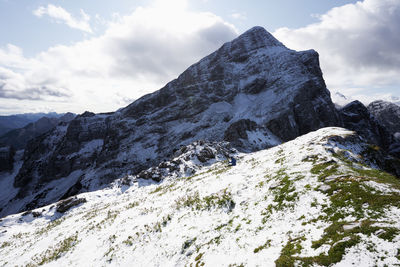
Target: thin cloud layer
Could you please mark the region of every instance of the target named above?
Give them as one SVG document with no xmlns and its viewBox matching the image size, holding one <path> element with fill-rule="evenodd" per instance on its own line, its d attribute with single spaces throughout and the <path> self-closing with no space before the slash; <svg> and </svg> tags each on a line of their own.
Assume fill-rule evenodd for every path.
<svg viewBox="0 0 400 267">
<path fill-rule="evenodd" d="M 39 108 L 78 112 L 89 110 L 97 112 L 116 110 L 141 96 L 156 90 L 174 78 L 192 64 L 216 49 L 224 43 L 237 36 L 237 29 L 212 13 L 199 13 L 187 11 L 183 0 L 170 1 L 168 6 L 159 1 L 150 6 L 137 8 L 130 15 L 120 17 L 109 23 L 106 32 L 101 36 L 82 41 L 70 46 L 61 45 L 53 47 L 31 58 L 25 57 L 21 49 L 13 45 L 0 48 L 0 105 L 8 110 L 18 105 L 26 108 L 24 112 Z"/>
<path fill-rule="evenodd" d="M 70 13 L 63 8 L 59 6 L 53 5 L 49 3 L 47 7 L 41 6 L 32 12 L 35 16 L 40 17 L 46 15 L 53 19 L 59 23 L 63 23 L 72 28 L 91 33 L 93 32 L 89 23 L 91 17 L 81 9 L 80 12 L 81 18 L 77 18 L 73 17 Z"/>
<path fill-rule="evenodd" d="M 298 29 L 280 28 L 273 34 L 289 47 L 297 50 L 314 49 L 320 53 L 321 66 L 328 86 L 332 91 L 340 91 L 347 95 L 358 96 L 367 99 L 372 99 L 363 95 L 368 89 L 385 88 L 400 83 L 400 1 L 394 0 L 366 0 L 334 8 L 319 17 L 320 22 Z"/>
</svg>

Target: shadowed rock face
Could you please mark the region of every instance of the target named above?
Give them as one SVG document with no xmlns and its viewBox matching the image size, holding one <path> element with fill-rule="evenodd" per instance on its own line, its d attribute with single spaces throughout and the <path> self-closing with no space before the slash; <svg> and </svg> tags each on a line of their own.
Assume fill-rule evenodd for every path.
<svg viewBox="0 0 400 267">
<path fill-rule="evenodd" d="M 5 146 L 1 147 L 0 145 L 0 172 L 5 171 L 12 171 L 13 169 L 14 158 L 15 152 L 14 148 L 9 146 Z"/>
<path fill-rule="evenodd" d="M 391 153 L 399 158 L 400 158 L 400 106 L 390 102 L 379 100 L 370 103 L 367 108 L 374 117 L 384 128 L 388 132 L 392 135 L 393 141 L 389 148 L 390 152 Z"/>
<path fill-rule="evenodd" d="M 15 180 L 14 186 L 20 187 L 19 200 L 27 202 L 34 199 L 36 207 L 50 202 L 46 195 L 62 197 L 73 186 L 79 182 L 82 186 L 82 190 L 92 190 L 126 174 L 135 174 L 170 157 L 175 149 L 198 140 L 218 141 L 229 140 L 238 149 L 244 151 L 266 148 L 322 127 L 340 124 L 338 116 L 325 85 L 319 65 L 318 54 L 313 50 L 298 52 L 288 49 L 260 26 L 248 31 L 190 67 L 177 78 L 155 93 L 144 96 L 123 109 L 111 114 L 95 114 L 87 112 L 77 117 L 67 125 L 59 125 L 51 132 L 47 133 L 29 144 L 25 152 L 23 165 Z M 49 186 L 56 178 L 65 188 L 56 192 Z"/>
<path fill-rule="evenodd" d="M 393 135 L 400 132 L 400 106 L 386 101 L 379 100 L 370 103 L 367 108 L 370 112 L 385 128 L 389 132 Z M 398 141 L 400 142 L 400 137 Z"/>
<path fill-rule="evenodd" d="M 345 128 L 355 131 L 361 136 L 368 140 L 368 142 L 375 144 L 387 150 L 393 142 L 393 140 L 389 132 L 374 118 L 368 110 L 360 101 L 354 101 L 339 110 Z"/>
</svg>

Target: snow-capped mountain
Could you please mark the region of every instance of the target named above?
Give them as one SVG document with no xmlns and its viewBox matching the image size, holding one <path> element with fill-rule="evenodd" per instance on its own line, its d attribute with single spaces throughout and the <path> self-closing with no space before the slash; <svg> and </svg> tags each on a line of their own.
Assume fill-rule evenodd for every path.
<svg viewBox="0 0 400 267">
<path fill-rule="evenodd" d="M 123 175 L 136 174 L 171 157 L 180 147 L 198 140 L 213 142 L 229 141 L 237 150 L 249 152 L 271 147 L 322 127 L 340 125 L 340 119 L 330 98 L 329 92 L 326 88 L 319 65 L 318 54 L 313 50 L 298 52 L 288 49 L 264 29 L 256 26 L 190 67 L 177 78 L 158 91 L 143 97 L 126 107 L 110 114 L 95 114 L 88 112 L 78 116 L 67 125 L 59 125 L 54 130 L 43 135 L 28 144 L 21 162 L 15 162 L 16 167 L 22 164 L 15 177 L 9 175 L 7 179 L 14 182 L 15 190 L 8 190 L 0 205 L 2 209 L 0 216 L 34 208 L 51 203 L 75 193 L 99 189 Z"/>
<path fill-rule="evenodd" d="M 394 159 L 375 146 L 371 146 L 353 132 L 340 128 L 324 128 L 272 148 L 250 153 L 237 154 L 237 166 L 232 167 L 223 162 L 210 159 L 191 176 L 166 175 L 162 184 L 135 176 L 128 176 L 115 182 L 108 188 L 79 195 L 60 202 L 31 211 L 9 216 L 0 220 L 0 265 L 33 266 L 41 265 L 54 266 L 278 266 L 394 266 L 400 265 L 400 183 L 398 179 L 378 169 L 379 161 Z M 198 159 L 189 155 L 205 150 L 210 144 L 198 143 L 192 147 L 183 149 L 174 160 L 185 162 L 185 166 L 198 165 Z"/>
<path fill-rule="evenodd" d="M 339 92 L 336 92 L 331 95 L 333 103 L 335 104 L 337 108 L 340 108 L 345 106 L 355 100 L 352 97 L 346 96 L 343 94 Z"/>
</svg>

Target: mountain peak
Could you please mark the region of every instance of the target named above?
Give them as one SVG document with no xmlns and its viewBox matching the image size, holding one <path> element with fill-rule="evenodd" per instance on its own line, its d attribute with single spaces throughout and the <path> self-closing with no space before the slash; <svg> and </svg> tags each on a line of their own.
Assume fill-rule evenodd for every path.
<svg viewBox="0 0 400 267">
<path fill-rule="evenodd" d="M 1 216 L 49 204 L 56 197 L 60 198 L 69 192 L 97 188 L 127 174 L 138 174 L 169 159 L 180 148 L 199 140 L 214 142 L 228 141 L 239 151 L 255 151 L 276 145 L 325 126 L 338 125 L 338 117 L 327 90 L 319 67 L 318 54 L 314 51 L 299 52 L 288 49 L 262 27 L 254 27 L 191 66 L 176 79 L 154 93 L 144 96 L 128 106 L 112 114 L 95 114 L 87 112 L 78 116 L 67 125 L 59 125 L 52 131 L 30 143 L 25 151 L 24 162 L 15 177 L 10 177 L 15 187 L 19 187 L 18 197 L 12 205 L 8 200 L 0 202 Z M 57 178 L 66 181 L 62 190 L 53 186 Z M 32 195 L 39 195 L 34 201 Z M 39 182 L 42 187 L 35 187 Z M 206 155 L 212 154 L 205 150 Z"/>
<path fill-rule="evenodd" d="M 277 40 L 274 36 L 261 26 L 255 26 L 245 32 L 232 42 L 234 42 L 238 40 L 244 40 L 248 41 L 249 44 L 254 46 L 255 44 L 257 47 L 285 47 L 281 42 Z"/>
</svg>

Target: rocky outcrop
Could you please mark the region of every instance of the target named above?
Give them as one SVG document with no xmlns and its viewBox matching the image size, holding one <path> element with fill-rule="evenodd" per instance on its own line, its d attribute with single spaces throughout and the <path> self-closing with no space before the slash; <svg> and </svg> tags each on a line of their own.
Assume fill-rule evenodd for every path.
<svg viewBox="0 0 400 267">
<path fill-rule="evenodd" d="M 318 53 L 313 50 L 297 52 L 287 48 L 261 27 L 254 27 L 231 42 L 224 44 L 220 49 L 191 66 L 177 78 L 158 91 L 142 97 L 128 106 L 110 114 L 95 114 L 88 112 L 78 116 L 67 125 L 59 125 L 51 131 L 30 142 L 25 152 L 23 165 L 13 184 L 20 189 L 19 197 L 25 201 L 43 193 L 35 205 L 48 204 L 47 195 L 62 197 L 79 179 L 83 190 L 94 190 L 122 176 L 136 174 L 171 158 L 175 150 L 199 140 L 206 140 L 210 142 L 220 142 L 224 140 L 231 140 L 233 145 L 241 151 L 252 151 L 272 146 L 325 126 L 339 125 L 339 118 L 325 85 L 319 65 Z M 59 178 L 65 188 L 56 192 L 51 182 Z M 204 150 L 200 155 L 199 161 L 207 161 L 211 156 L 210 151 Z"/>
<path fill-rule="evenodd" d="M 364 136 L 355 134 L 344 136 L 346 137 L 338 136 L 328 137 L 328 143 L 334 143 L 342 145 L 344 147 L 348 147 L 356 144 L 358 148 L 359 152 L 359 158 L 353 158 L 348 154 L 345 153 L 342 155 L 355 162 L 364 164 L 366 166 L 373 166 L 389 173 L 400 179 L 400 159 L 394 157 L 386 150 L 374 144 L 371 144 L 371 139 L 366 139 L 364 130 Z M 359 103 L 354 103 L 355 104 L 359 105 Z"/>
<path fill-rule="evenodd" d="M 70 197 L 70 198 L 63 200 L 57 203 L 56 210 L 56 211 L 60 213 L 64 213 L 73 207 L 74 207 L 82 203 L 86 203 L 86 199 L 84 198 Z"/>
<path fill-rule="evenodd" d="M 373 102 L 368 105 L 368 109 L 374 117 L 385 129 L 387 131 L 392 135 L 393 141 L 389 148 L 390 153 L 400 158 L 400 106 L 390 102 L 379 100 Z"/>
<path fill-rule="evenodd" d="M 357 101 L 353 101 L 345 106 L 339 110 L 343 122 L 343 126 L 348 129 L 355 131 L 361 136 L 367 140 L 371 143 L 379 146 L 385 149 L 389 149 L 390 145 L 394 142 L 390 134 L 371 114 L 368 110 L 361 102 Z"/>
<path fill-rule="evenodd" d="M 0 146 L 0 172 L 5 171 L 12 171 L 13 169 L 14 159 L 15 151 L 13 147 L 11 146 Z"/>
<path fill-rule="evenodd" d="M 389 132 L 395 136 L 397 132 L 400 136 L 400 106 L 386 101 L 379 100 L 370 103 L 367 107 L 369 111 L 385 128 Z M 399 140 L 400 142 L 400 137 Z"/>
<path fill-rule="evenodd" d="M 159 182 L 166 176 L 175 177 L 189 176 L 194 175 L 196 171 L 204 166 L 209 165 L 217 161 L 226 160 L 238 153 L 237 150 L 231 147 L 230 142 L 212 142 L 212 143 L 200 140 L 186 146 L 181 146 L 178 150 L 174 151 L 173 159 L 167 161 L 167 160 L 162 161 L 158 166 L 152 167 L 146 170 L 141 171 L 137 176 L 137 178 L 146 179 L 150 179 Z"/>
</svg>

